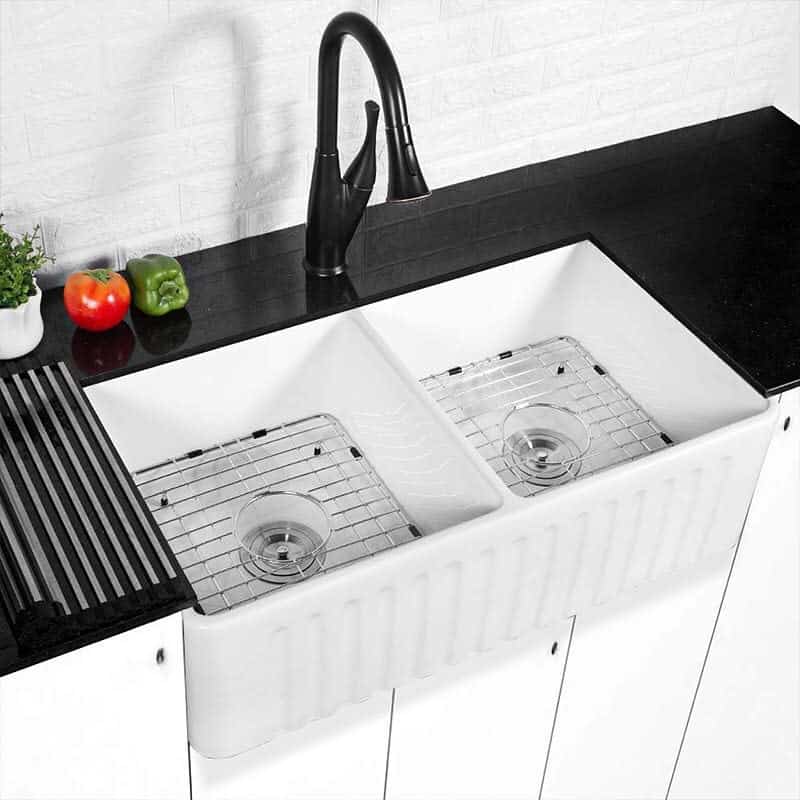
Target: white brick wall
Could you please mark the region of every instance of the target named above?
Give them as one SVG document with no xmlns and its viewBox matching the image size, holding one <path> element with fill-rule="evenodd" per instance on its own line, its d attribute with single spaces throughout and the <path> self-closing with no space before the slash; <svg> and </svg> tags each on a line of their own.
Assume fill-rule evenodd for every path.
<svg viewBox="0 0 800 800">
<path fill-rule="evenodd" d="M 129 256 L 149 250 L 185 252 L 303 221 L 314 140 L 316 53 L 321 31 L 332 14 L 349 7 L 377 19 L 393 48 L 406 83 L 409 109 L 421 163 L 432 187 L 782 101 L 787 112 L 797 114 L 797 51 L 800 39 L 798 0 L 391 0 L 0 0 L 0 206 L 11 229 L 42 223 L 48 251 L 56 257 L 48 282 L 79 266 L 106 261 L 119 268 Z M 343 50 L 341 131 L 343 162 L 357 149 L 363 125 L 363 100 L 376 94 L 367 60 L 350 41 Z M 374 202 L 385 196 L 379 183 Z"/>
</svg>

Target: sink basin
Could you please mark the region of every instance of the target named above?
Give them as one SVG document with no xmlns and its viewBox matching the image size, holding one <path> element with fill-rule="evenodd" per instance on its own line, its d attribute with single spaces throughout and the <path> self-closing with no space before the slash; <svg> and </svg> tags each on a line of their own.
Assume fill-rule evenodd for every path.
<svg viewBox="0 0 800 800">
<path fill-rule="evenodd" d="M 249 494 L 269 490 L 320 493 L 335 529 L 324 559 L 298 559 L 294 575 L 322 572 L 418 536 L 431 534 L 489 512 L 501 506 L 501 495 L 464 453 L 465 445 L 456 434 L 430 415 L 427 401 L 416 382 L 395 366 L 392 357 L 357 315 L 318 321 L 100 385 L 90 395 L 167 538 L 194 586 L 205 614 L 225 610 L 274 588 L 275 584 L 250 579 L 261 567 L 251 559 L 241 563 L 233 522 Z M 413 524 L 413 536 L 400 529 L 398 514 Z"/>
<path fill-rule="evenodd" d="M 342 565 L 334 557 L 307 579 L 267 591 L 257 577 L 239 574 L 246 596 L 218 592 L 216 605 L 184 613 L 190 742 L 207 757 L 230 757 L 384 689 L 394 687 L 613 597 L 626 590 L 725 551 L 738 540 L 777 411 L 592 244 L 584 242 L 88 388 L 87 393 L 130 470 L 141 475 L 154 465 L 176 475 L 216 457 L 232 459 L 225 475 L 237 474 L 235 497 L 225 495 L 220 519 L 200 519 L 198 525 L 218 529 L 215 541 L 231 536 L 231 519 L 242 494 L 274 488 L 274 473 L 264 469 L 239 474 L 252 450 L 298 421 L 321 418 L 341 424 L 342 452 L 363 456 L 375 481 L 396 504 L 405 535 Z M 476 438 L 471 427 L 497 393 L 475 385 L 476 370 L 508 380 L 514 391 L 530 384 L 528 367 L 519 366 L 532 354 L 539 359 L 535 379 L 586 385 L 609 406 L 625 402 L 614 418 L 636 413 L 637 441 L 615 440 L 621 455 L 580 471 L 570 462 L 570 475 L 543 491 L 520 491 L 531 482 L 508 479 L 496 431 L 521 395 L 491 411 L 493 422 Z M 187 554 L 207 546 L 184 528 L 190 513 L 159 519 L 167 536 L 180 534 Z M 161 506 L 160 491 L 145 492 L 156 515 L 184 501 L 193 513 L 208 514 L 180 495 L 182 480 Z M 313 433 L 299 442 L 304 464 L 320 456 Z M 584 391 L 550 405 L 584 403 L 580 413 L 597 413 Z M 611 440 L 618 435 L 603 415 L 586 424 Z M 341 510 L 339 529 L 349 532 L 360 524 Z M 549 458 L 536 437 L 536 458 Z"/>
</svg>

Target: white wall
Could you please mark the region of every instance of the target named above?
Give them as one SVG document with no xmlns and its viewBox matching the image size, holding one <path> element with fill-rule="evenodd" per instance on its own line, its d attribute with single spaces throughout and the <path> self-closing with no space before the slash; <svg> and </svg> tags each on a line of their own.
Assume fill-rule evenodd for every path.
<svg viewBox="0 0 800 800">
<path fill-rule="evenodd" d="M 316 53 L 321 30 L 336 10 L 359 9 L 380 22 L 405 77 L 411 121 L 423 169 L 432 188 L 524 164 L 779 102 L 792 114 L 798 42 L 797 0 L 742 2 L 707 0 L 138 0 L 0 0 L 0 205 L 12 230 L 42 221 L 55 274 L 103 258 L 120 267 L 130 255 L 153 249 L 180 253 L 301 222 L 304 218 L 314 131 Z M 350 42 L 344 56 L 341 122 L 344 158 L 353 152 L 362 129 L 362 104 L 373 81 L 364 58 Z M 381 201 L 385 189 L 379 184 L 374 200 Z"/>
<path fill-rule="evenodd" d="M 789 5 L 786 19 L 787 31 L 794 32 L 790 41 L 785 62 L 780 74 L 775 103 L 778 108 L 796 121 L 800 122 L 800 0 Z"/>
</svg>

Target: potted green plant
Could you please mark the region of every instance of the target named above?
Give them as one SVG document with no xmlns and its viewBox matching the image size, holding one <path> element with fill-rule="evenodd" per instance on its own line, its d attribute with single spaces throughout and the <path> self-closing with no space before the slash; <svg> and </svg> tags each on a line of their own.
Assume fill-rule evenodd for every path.
<svg viewBox="0 0 800 800">
<path fill-rule="evenodd" d="M 35 273 L 48 259 L 40 245 L 40 232 L 38 226 L 32 232 L 16 237 L 11 235 L 4 227 L 0 217 L 0 359 L 16 358 L 28 353 L 38 345 L 43 335 L 43 325 L 41 313 L 41 291 L 36 283 Z"/>
</svg>

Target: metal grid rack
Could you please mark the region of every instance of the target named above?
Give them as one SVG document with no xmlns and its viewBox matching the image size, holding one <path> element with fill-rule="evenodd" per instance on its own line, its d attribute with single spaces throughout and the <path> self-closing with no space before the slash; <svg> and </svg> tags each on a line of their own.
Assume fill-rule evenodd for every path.
<svg viewBox="0 0 800 800">
<path fill-rule="evenodd" d="M 229 609 L 286 586 L 253 575 L 253 560 L 244 553 L 232 529 L 236 513 L 251 497 L 266 490 L 305 492 L 322 502 L 332 522 L 332 534 L 326 546 L 304 569 L 298 568 L 298 580 L 329 571 L 359 559 L 406 542 L 421 535 L 341 423 L 332 415 L 322 414 L 268 428 L 203 450 L 196 450 L 134 473 L 133 477 L 173 551 L 195 589 L 202 612 L 211 614 Z"/>
<path fill-rule="evenodd" d="M 526 346 L 427 377 L 421 382 L 466 437 L 512 491 L 521 497 L 530 497 L 552 487 L 545 485 L 536 485 L 514 472 L 503 453 L 502 426 L 504 415 L 515 406 L 527 402 L 558 404 L 574 412 L 588 425 L 591 438 L 590 448 L 582 460 L 575 478 L 581 478 L 620 463 L 630 461 L 671 445 L 672 440 L 613 378 L 604 370 L 578 341 L 569 337 L 557 337 L 540 343 Z"/>
</svg>

